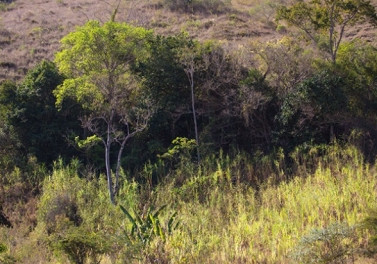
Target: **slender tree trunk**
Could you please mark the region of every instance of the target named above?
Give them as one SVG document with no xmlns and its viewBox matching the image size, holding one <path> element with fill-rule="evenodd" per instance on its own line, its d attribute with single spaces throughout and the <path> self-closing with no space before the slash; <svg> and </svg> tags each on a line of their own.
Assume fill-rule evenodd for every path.
<svg viewBox="0 0 377 264">
<path fill-rule="evenodd" d="M 335 139 L 334 129 L 334 125 L 332 123 L 330 126 L 330 142 L 333 142 Z"/>
<path fill-rule="evenodd" d="M 116 169 L 115 179 L 114 194 L 117 195 L 119 190 L 119 178 L 120 174 L 121 160 L 122 154 L 126 143 L 128 139 L 128 135 L 122 142 L 120 148 L 118 152 L 117 162 Z"/>
<path fill-rule="evenodd" d="M 112 111 L 109 123 L 107 125 L 107 136 L 105 146 L 105 158 L 106 172 L 108 187 L 109 194 L 110 200 L 112 204 L 115 204 L 113 188 L 112 177 L 111 173 L 110 154 L 112 140 L 111 135 L 111 126 L 113 114 L 113 111 Z"/>
<path fill-rule="evenodd" d="M 191 92 L 191 102 L 193 115 L 194 123 L 195 137 L 197 145 L 197 157 L 199 163 L 200 161 L 199 142 L 198 131 L 196 113 L 195 104 L 194 85 L 194 70 L 192 67 L 188 72 L 188 76 L 190 84 Z"/>
<path fill-rule="evenodd" d="M 121 143 L 120 148 L 118 152 L 117 162 L 116 166 L 115 181 L 114 191 L 114 195 L 117 195 L 119 190 L 119 180 L 121 164 L 121 158 L 126 144 L 128 140 L 134 136 L 137 133 L 141 132 L 144 128 L 138 129 L 130 133 L 128 124 L 127 126 L 127 135 L 123 140 Z"/>
<path fill-rule="evenodd" d="M 108 187 L 109 194 L 110 200 L 113 204 L 115 204 L 113 190 L 112 178 L 111 174 L 110 159 L 110 145 L 108 140 L 105 146 L 105 158 L 106 172 Z"/>
</svg>

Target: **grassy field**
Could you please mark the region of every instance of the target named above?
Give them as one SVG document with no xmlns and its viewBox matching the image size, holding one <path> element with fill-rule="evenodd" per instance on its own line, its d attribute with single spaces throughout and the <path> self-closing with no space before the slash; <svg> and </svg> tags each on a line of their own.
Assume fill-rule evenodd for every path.
<svg viewBox="0 0 377 264">
<path fill-rule="evenodd" d="M 75 201 L 82 223 L 79 228 L 87 228 L 97 241 L 106 238 L 112 249 L 105 254 L 97 253 L 97 260 L 101 263 L 177 263 L 299 263 L 301 257 L 311 253 L 302 253 L 302 238 L 306 237 L 304 248 L 331 255 L 334 248 L 343 253 L 345 263 L 373 263 L 374 259 L 362 253 L 367 249 L 369 234 L 358 226 L 376 204 L 377 179 L 375 166 L 364 162 L 361 154 L 353 147 L 330 146 L 314 148 L 308 153 L 296 160 L 298 175 L 284 175 L 281 162 L 270 159 L 263 164 L 270 179 L 267 184 L 255 185 L 252 181 L 257 165 L 244 155 L 239 154 L 232 159 L 219 155 L 202 162 L 200 167 L 183 161 L 158 187 L 142 187 L 131 181 L 125 182 L 119 201 L 135 218 L 138 213 L 144 224 L 148 221 L 145 217 L 148 209 L 167 205 L 158 218 L 165 236 L 151 236 L 144 243 L 136 236 L 127 241 L 122 232 L 130 232 L 132 223 L 121 211 L 119 207 L 109 206 L 105 182 L 79 178 L 75 166 L 68 168 L 60 167 L 44 182 L 44 193 L 39 201 L 38 222 L 35 231 L 25 228 L 13 229 L 1 228 L 1 240 L 7 243 L 8 254 L 20 263 L 67 263 L 66 254 L 50 246 L 55 237 L 46 233 L 46 226 L 52 227 L 46 219 L 56 212 L 57 204 L 68 206 L 65 197 Z M 69 233 L 66 226 L 71 220 L 65 219 L 53 226 L 60 239 Z M 174 221 L 180 224 L 169 233 L 166 225 L 176 211 Z M 147 180 L 151 168 L 146 168 L 144 173 Z M 339 263 L 328 261 L 314 263 Z"/>
<path fill-rule="evenodd" d="M 218 169 L 207 175 L 197 175 L 180 189 L 191 188 L 191 194 L 195 193 L 195 198 L 188 201 L 177 195 L 172 195 L 171 187 L 158 192 L 160 201 L 174 201 L 179 209 L 179 214 L 182 219 L 184 228 L 172 236 L 166 244 L 167 250 L 174 263 L 296 263 L 290 258 L 300 239 L 314 228 L 324 228 L 334 223 L 346 223 L 351 226 L 357 224 L 366 217 L 368 209 L 375 207 L 377 197 L 376 192 L 377 184 L 375 168 L 364 163 L 361 155 L 354 148 L 348 148 L 341 150 L 333 148 L 329 150 L 327 158 L 318 160 L 318 165 L 314 172 L 306 175 L 297 175 L 278 184 L 265 184 L 259 191 L 240 185 L 233 185 L 229 180 L 245 172 L 237 171 L 242 166 L 228 163 L 221 159 L 217 160 L 218 164 Z M 364 247 L 367 237 L 359 236 L 353 247 Z M 201 189 L 206 178 L 210 187 Z M 274 175 L 272 179 L 280 175 Z"/>
</svg>

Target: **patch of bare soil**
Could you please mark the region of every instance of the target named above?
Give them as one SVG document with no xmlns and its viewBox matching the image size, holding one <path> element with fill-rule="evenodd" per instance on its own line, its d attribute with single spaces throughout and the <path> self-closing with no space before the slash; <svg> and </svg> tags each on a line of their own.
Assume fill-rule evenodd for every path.
<svg viewBox="0 0 377 264">
<path fill-rule="evenodd" d="M 83 24 L 90 19 L 104 19 L 108 14 L 109 7 L 104 2 L 80 0 L 76 1 L 60 0 L 16 0 L 0 13 L 1 20 L 0 21 L 0 79 L 19 79 L 25 74 L 27 70 L 38 62 L 44 59 L 53 59 L 53 55 L 59 47 L 59 40 L 69 32 L 73 30 L 75 26 Z"/>
</svg>

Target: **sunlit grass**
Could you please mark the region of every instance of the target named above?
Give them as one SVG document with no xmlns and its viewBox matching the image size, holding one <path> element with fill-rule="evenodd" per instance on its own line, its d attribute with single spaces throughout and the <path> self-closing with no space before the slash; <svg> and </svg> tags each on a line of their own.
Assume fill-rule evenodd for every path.
<svg viewBox="0 0 377 264">
<path fill-rule="evenodd" d="M 165 179 L 157 186 L 126 181 L 120 193 L 119 203 L 142 217 L 146 210 L 167 205 L 159 219 L 164 228 L 173 213 L 177 212 L 176 221 L 180 221 L 180 225 L 170 234 L 165 230 L 166 240 L 156 236 L 143 247 L 129 248 L 123 232 L 131 229 L 131 224 L 118 207 L 112 207 L 108 201 L 106 186 L 103 175 L 99 181 L 88 181 L 78 177 L 74 166 L 57 167 L 44 184 L 44 193 L 39 203 L 39 214 L 49 209 L 47 201 L 64 193 L 68 193 L 73 197 L 85 225 L 98 234 L 105 234 L 115 241 L 112 250 L 100 257 L 102 263 L 121 263 L 125 260 L 130 263 L 297 263 L 291 257 L 301 238 L 309 234 L 311 230 L 325 228 L 334 223 L 343 223 L 348 226 L 356 225 L 366 218 L 370 208 L 375 208 L 377 200 L 377 178 L 375 166 L 364 162 L 363 156 L 353 147 L 342 147 L 335 144 L 331 146 L 318 146 L 310 149 L 297 151 L 291 155 L 296 172 L 291 175 L 286 174 L 283 153 L 279 151 L 268 157 L 253 157 L 243 154 L 236 155 L 231 158 L 221 153 L 202 160 L 200 165 L 189 161 L 189 156 L 182 156 L 174 170 L 164 170 L 162 161 L 156 165 L 148 164 L 142 173 L 149 179 L 154 172 L 163 175 L 166 171 Z M 9 248 L 11 255 L 22 262 L 26 260 L 34 248 L 41 246 L 40 254 L 33 258 L 33 264 L 49 256 L 51 264 L 63 258 L 55 259 L 46 244 L 41 244 L 46 236 L 43 232 L 43 223 L 38 223 L 37 229 L 27 236 L 21 236 L 29 232 L 12 229 L 1 228 L 0 238 Z M 364 231 L 358 231 L 355 248 L 365 247 L 369 234 Z M 359 263 L 373 263 L 372 259 L 360 255 Z"/>
<path fill-rule="evenodd" d="M 242 185 L 229 184 L 229 179 L 235 174 L 240 172 L 234 166 L 231 170 L 229 162 L 224 162 L 225 158 L 216 162 L 220 165 L 210 174 L 197 176 L 195 181 L 197 185 L 194 189 L 192 180 L 187 182 L 180 190 L 190 187 L 194 191 L 192 200 L 186 198 L 182 201 L 171 186 L 160 189 L 159 199 L 175 203 L 179 210 L 180 216 L 183 222 L 181 230 L 170 237 L 165 248 L 173 263 L 293 263 L 289 258 L 291 252 L 295 247 L 301 237 L 308 233 L 311 229 L 324 227 L 336 222 L 345 222 L 351 225 L 357 224 L 365 217 L 368 209 L 375 207 L 377 182 L 375 169 L 364 163 L 361 154 L 355 149 L 351 147 L 342 149 L 338 146 L 326 148 L 326 155 L 321 158 L 317 157 L 318 166 L 314 173 L 306 175 L 297 175 L 288 181 L 284 181 L 277 185 L 266 184 L 258 193 L 253 188 Z M 360 237 L 360 245 L 364 243 L 366 238 Z M 204 182 L 207 189 L 201 188 Z"/>
</svg>

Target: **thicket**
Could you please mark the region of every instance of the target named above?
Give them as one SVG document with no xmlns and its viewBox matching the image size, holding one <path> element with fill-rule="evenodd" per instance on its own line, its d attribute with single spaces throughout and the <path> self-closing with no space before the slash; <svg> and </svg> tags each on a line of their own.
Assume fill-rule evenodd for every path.
<svg viewBox="0 0 377 264">
<path fill-rule="evenodd" d="M 288 35 L 277 41 L 250 44 L 250 51 L 214 41 L 199 42 L 183 33 L 175 36 L 161 36 L 145 29 L 112 21 L 102 24 L 92 21 L 66 36 L 54 62 L 45 61 L 30 70 L 22 82 L 4 81 L 0 85 L 0 260 L 9 263 L 39 263 L 42 259 L 47 262 L 98 263 L 122 262 L 135 263 L 286 263 L 290 261 L 328 263 L 351 261 L 374 255 L 374 247 L 368 247 L 369 236 L 374 242 L 375 226 L 374 211 L 377 185 L 375 176 L 377 100 L 377 49 L 372 44 L 358 40 L 344 41 L 340 36 L 336 45 L 327 19 L 305 21 L 315 38 L 307 49 L 301 38 Z M 358 23 L 375 17 L 366 1 L 350 1 L 348 6 L 338 6 L 340 1 L 329 1 L 341 16 L 362 7 L 369 12 L 358 13 Z M 297 14 L 318 7 L 315 1 L 303 6 L 300 2 L 279 12 L 279 18 L 294 24 Z M 321 8 L 321 17 L 326 18 L 330 9 Z M 342 27 L 344 20 L 333 21 Z"/>
</svg>

